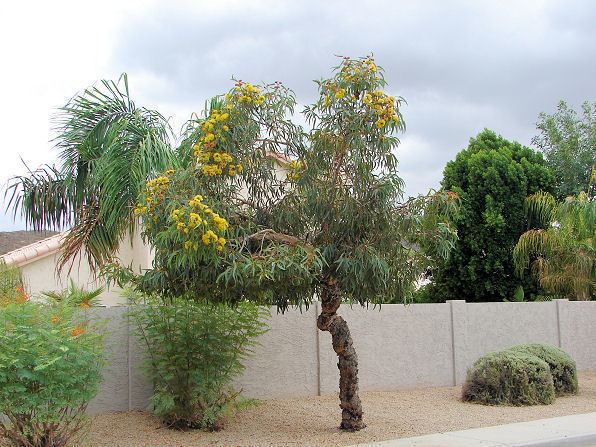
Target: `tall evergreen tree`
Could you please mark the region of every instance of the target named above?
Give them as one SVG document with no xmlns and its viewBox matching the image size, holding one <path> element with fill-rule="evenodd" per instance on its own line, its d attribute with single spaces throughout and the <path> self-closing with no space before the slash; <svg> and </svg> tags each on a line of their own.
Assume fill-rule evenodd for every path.
<svg viewBox="0 0 596 447">
<path fill-rule="evenodd" d="M 512 252 L 520 236 L 528 227 L 524 207 L 525 196 L 541 191 L 552 191 L 553 177 L 540 154 L 515 142 L 511 142 L 489 130 L 484 130 L 475 138 L 471 139 L 468 148 L 458 153 L 455 160 L 449 162 L 444 171 L 443 188 L 457 192 L 461 199 L 461 210 L 454 222 L 458 232 L 458 241 L 449 259 L 440 262 L 434 273 L 433 294 L 441 299 L 465 299 L 472 302 L 512 299 L 517 289 L 522 286 L 528 297 L 537 292 L 536 285 L 527 277 L 522 280 L 515 275 Z"/>
</svg>

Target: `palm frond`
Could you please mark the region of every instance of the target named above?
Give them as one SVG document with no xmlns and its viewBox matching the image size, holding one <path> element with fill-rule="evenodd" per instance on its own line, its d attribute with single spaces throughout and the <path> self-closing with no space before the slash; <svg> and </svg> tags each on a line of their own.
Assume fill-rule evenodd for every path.
<svg viewBox="0 0 596 447">
<path fill-rule="evenodd" d="M 9 198 L 7 202 L 7 210 L 12 207 L 15 219 L 19 214 L 27 225 L 38 231 L 50 229 L 62 229 L 71 224 L 74 205 L 72 198 L 72 191 L 64 176 L 53 166 L 46 165 L 34 171 L 29 171 L 29 176 L 15 176 L 9 181 L 9 185 L 5 193 L 5 198 Z"/>
<path fill-rule="evenodd" d="M 79 287 L 71 277 L 67 288 L 59 291 L 45 291 L 41 293 L 53 304 L 77 307 L 95 307 L 99 305 L 99 297 L 105 288 L 101 287 L 91 290 L 87 290 L 83 287 Z"/>
<path fill-rule="evenodd" d="M 555 198 L 551 194 L 541 191 L 526 198 L 524 205 L 530 228 L 538 228 L 546 226 L 552 222 L 556 211 L 557 205 Z"/>
<path fill-rule="evenodd" d="M 593 237 L 596 233 L 596 202 L 588 198 L 587 194 L 581 193 L 574 197 L 569 197 L 561 203 L 557 203 L 547 194 L 540 193 L 528 198 L 526 211 L 530 214 L 545 220 L 546 229 L 532 229 L 521 235 L 513 251 L 513 258 L 517 274 L 521 276 L 526 268 L 531 267 L 531 271 L 539 280 L 541 286 L 558 295 L 580 300 L 593 299 L 596 288 L 596 241 Z"/>
<path fill-rule="evenodd" d="M 130 96 L 126 74 L 116 82 L 103 80 L 99 87 L 91 87 L 69 101 L 59 112 L 57 123 L 58 136 L 55 140 L 60 168 L 46 167 L 25 176 L 12 178 L 11 190 L 12 194 L 9 205 L 26 218 L 27 224 L 38 230 L 71 227 L 65 241 L 65 248 L 60 263 L 61 268 L 84 250 L 92 270 L 96 269 L 112 256 L 125 236 L 134 230 L 133 209 L 144 183 L 155 174 L 178 164 L 176 154 L 170 147 L 171 129 L 167 120 L 158 112 L 135 105 Z"/>
</svg>

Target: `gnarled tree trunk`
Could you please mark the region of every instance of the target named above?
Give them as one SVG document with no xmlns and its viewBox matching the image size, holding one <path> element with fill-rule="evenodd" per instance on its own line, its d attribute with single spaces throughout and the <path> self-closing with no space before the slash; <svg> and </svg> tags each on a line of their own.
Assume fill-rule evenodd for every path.
<svg viewBox="0 0 596 447">
<path fill-rule="evenodd" d="M 363 421 L 363 412 L 361 403 L 358 393 L 358 361 L 348 326 L 345 320 L 336 313 L 341 303 L 341 296 L 337 281 L 333 278 L 325 278 L 321 292 L 322 311 L 317 320 L 317 326 L 322 331 L 329 331 L 332 337 L 333 348 L 339 358 L 338 365 L 340 374 L 339 393 L 342 416 L 341 429 L 355 431 L 362 429 L 366 426 Z"/>
</svg>

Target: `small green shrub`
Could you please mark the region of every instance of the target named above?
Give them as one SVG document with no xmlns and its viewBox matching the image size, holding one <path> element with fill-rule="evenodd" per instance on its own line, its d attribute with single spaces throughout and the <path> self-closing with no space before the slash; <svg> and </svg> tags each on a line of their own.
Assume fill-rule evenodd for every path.
<svg viewBox="0 0 596 447">
<path fill-rule="evenodd" d="M 487 354 L 479 359 L 468 372 L 467 379 L 463 387 L 462 394 L 463 401 L 471 401 L 486 404 L 497 405 L 501 404 L 518 405 L 550 404 L 554 401 L 555 395 L 552 376 L 548 364 L 544 361 L 534 356 L 520 352 L 506 351 Z"/>
<path fill-rule="evenodd" d="M 549 365 L 553 380 L 555 391 L 557 395 L 574 394 L 578 392 L 578 383 L 576 363 L 571 356 L 561 349 L 551 345 L 539 344 L 525 344 L 508 349 L 514 352 L 520 352 L 536 356 L 544 361 Z"/>
<path fill-rule="evenodd" d="M 0 309 L 0 413 L 7 417 L 0 420 L 0 439 L 15 447 L 63 447 L 84 427 L 87 421 L 84 414 L 87 404 L 97 394 L 103 364 L 101 335 L 88 324 L 81 313 L 64 306 L 51 306 L 29 302 L 12 304 Z"/>
<path fill-rule="evenodd" d="M 232 388 L 232 382 L 244 369 L 243 363 L 256 343 L 256 337 L 265 332 L 264 317 L 268 315 L 267 309 L 246 302 L 231 308 L 224 304 L 206 304 L 183 298 L 165 299 L 146 297 L 141 300 L 137 299 L 131 306 L 131 315 L 137 323 L 139 335 L 147 345 L 149 355 L 147 370 L 154 384 L 152 400 L 154 412 L 170 427 L 182 429 L 203 428 L 216 431 L 224 427 L 227 418 L 240 408 L 250 405 L 251 401 L 241 398 L 240 393 Z"/>
</svg>

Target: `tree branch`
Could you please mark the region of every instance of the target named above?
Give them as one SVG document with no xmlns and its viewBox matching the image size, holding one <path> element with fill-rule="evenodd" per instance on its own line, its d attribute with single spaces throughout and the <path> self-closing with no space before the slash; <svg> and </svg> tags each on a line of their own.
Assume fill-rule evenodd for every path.
<svg viewBox="0 0 596 447">
<path fill-rule="evenodd" d="M 291 246 L 295 246 L 299 245 L 306 249 L 310 253 L 308 254 L 314 255 L 315 250 L 313 246 L 302 239 L 297 237 L 277 232 L 271 229 L 264 229 L 253 234 L 248 237 L 249 240 L 260 241 L 261 243 L 266 240 L 280 243 L 285 244 Z"/>
</svg>

